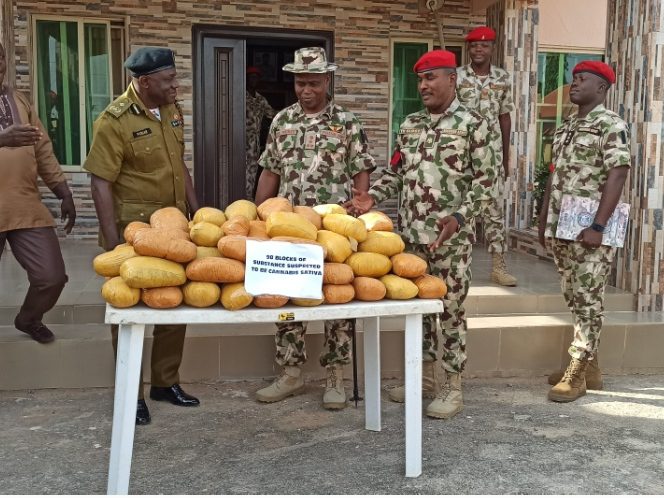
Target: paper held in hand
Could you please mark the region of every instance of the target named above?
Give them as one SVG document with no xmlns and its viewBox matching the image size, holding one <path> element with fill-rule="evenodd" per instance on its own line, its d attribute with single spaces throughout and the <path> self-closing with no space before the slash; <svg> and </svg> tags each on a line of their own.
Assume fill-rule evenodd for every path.
<svg viewBox="0 0 664 498">
<path fill-rule="evenodd" d="M 279 295 L 295 298 L 321 299 L 324 264 L 323 248 L 312 244 L 298 244 L 290 242 L 247 240 L 246 247 L 245 289 L 249 294 L 256 295 L 266 294 Z"/>
<path fill-rule="evenodd" d="M 582 230 L 592 225 L 600 202 L 593 199 L 564 194 L 561 203 L 561 208 L 556 233 L 556 238 L 567 240 L 575 240 Z M 606 226 L 602 241 L 603 246 L 623 247 L 627 229 L 630 205 L 625 203 L 618 203 Z"/>
</svg>

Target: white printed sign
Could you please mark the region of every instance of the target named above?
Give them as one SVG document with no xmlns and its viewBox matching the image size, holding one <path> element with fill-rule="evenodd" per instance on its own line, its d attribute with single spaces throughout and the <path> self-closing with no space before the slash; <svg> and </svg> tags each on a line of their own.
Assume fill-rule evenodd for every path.
<svg viewBox="0 0 664 498">
<path fill-rule="evenodd" d="M 313 244 L 297 244 L 288 242 L 247 240 L 246 249 L 245 288 L 249 294 L 256 295 L 267 294 L 280 295 L 297 298 L 321 299 L 324 263 L 323 248 Z"/>
</svg>

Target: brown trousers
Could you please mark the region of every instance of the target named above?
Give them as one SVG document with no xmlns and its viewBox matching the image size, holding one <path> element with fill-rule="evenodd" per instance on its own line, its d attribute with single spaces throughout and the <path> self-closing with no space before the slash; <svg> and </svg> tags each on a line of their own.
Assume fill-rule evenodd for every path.
<svg viewBox="0 0 664 498">
<path fill-rule="evenodd" d="M 155 387 L 169 387 L 179 382 L 179 368 L 181 363 L 186 329 L 186 325 L 155 325 L 153 333 L 153 340 L 151 360 L 151 385 Z M 115 354 L 117 357 L 118 325 L 111 325 L 112 341 Z M 138 399 L 144 399 L 144 388 L 142 370 L 142 366 L 139 384 Z"/>
<path fill-rule="evenodd" d="M 44 314 L 55 305 L 68 279 L 57 235 L 53 227 L 40 227 L 13 230 L 0 232 L 0 258 L 4 250 L 5 242 L 8 242 L 17 261 L 26 270 L 30 284 L 27 294 L 17 316 L 17 321 L 29 328 L 40 325 Z"/>
</svg>

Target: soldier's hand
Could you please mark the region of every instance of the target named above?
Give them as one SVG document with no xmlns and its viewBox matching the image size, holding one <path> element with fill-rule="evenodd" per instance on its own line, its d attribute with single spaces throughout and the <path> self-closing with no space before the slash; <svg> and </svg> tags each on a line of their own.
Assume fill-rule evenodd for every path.
<svg viewBox="0 0 664 498">
<path fill-rule="evenodd" d="M 433 252 L 440 247 L 443 243 L 449 239 L 457 232 L 459 225 L 457 219 L 453 216 L 446 216 L 437 221 L 438 228 L 441 230 L 437 240 L 428 246 L 429 251 Z"/>
<path fill-rule="evenodd" d="M 66 234 L 70 234 L 75 223 L 76 217 L 76 211 L 72 195 L 68 195 L 62 199 L 61 206 L 61 222 L 67 220 L 64 230 Z"/>
<path fill-rule="evenodd" d="M 353 215 L 358 216 L 367 212 L 374 206 L 375 202 L 374 200 L 368 192 L 359 190 L 353 187 L 352 189 L 353 197 L 349 210 Z"/>
<path fill-rule="evenodd" d="M 39 128 L 31 125 L 24 125 L 14 124 L 0 131 L 0 146 L 9 147 L 33 146 L 41 140 L 42 134 Z"/>
<path fill-rule="evenodd" d="M 576 241 L 580 242 L 583 247 L 587 249 L 595 249 L 600 247 L 603 238 L 603 234 L 590 228 L 586 228 L 581 231 L 577 237 Z"/>
</svg>

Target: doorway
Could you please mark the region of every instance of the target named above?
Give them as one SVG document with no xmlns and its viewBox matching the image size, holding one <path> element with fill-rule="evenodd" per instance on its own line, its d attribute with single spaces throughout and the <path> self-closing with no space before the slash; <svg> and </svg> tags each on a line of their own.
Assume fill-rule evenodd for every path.
<svg viewBox="0 0 664 498">
<path fill-rule="evenodd" d="M 281 70 L 282 66 L 292 61 L 295 49 L 310 46 L 324 47 L 329 57 L 333 61 L 333 33 L 328 32 L 297 30 L 273 30 L 211 26 L 194 26 L 193 34 L 194 156 L 194 175 L 196 192 L 202 205 L 223 208 L 233 201 L 245 198 L 246 146 L 245 134 L 246 126 L 246 69 L 250 66 L 258 67 L 262 75 L 256 91 L 264 96 L 272 108 L 277 112 L 296 102 L 292 75 Z M 263 150 L 269 126 L 269 120 L 264 120 L 261 129 L 261 151 Z"/>
</svg>

